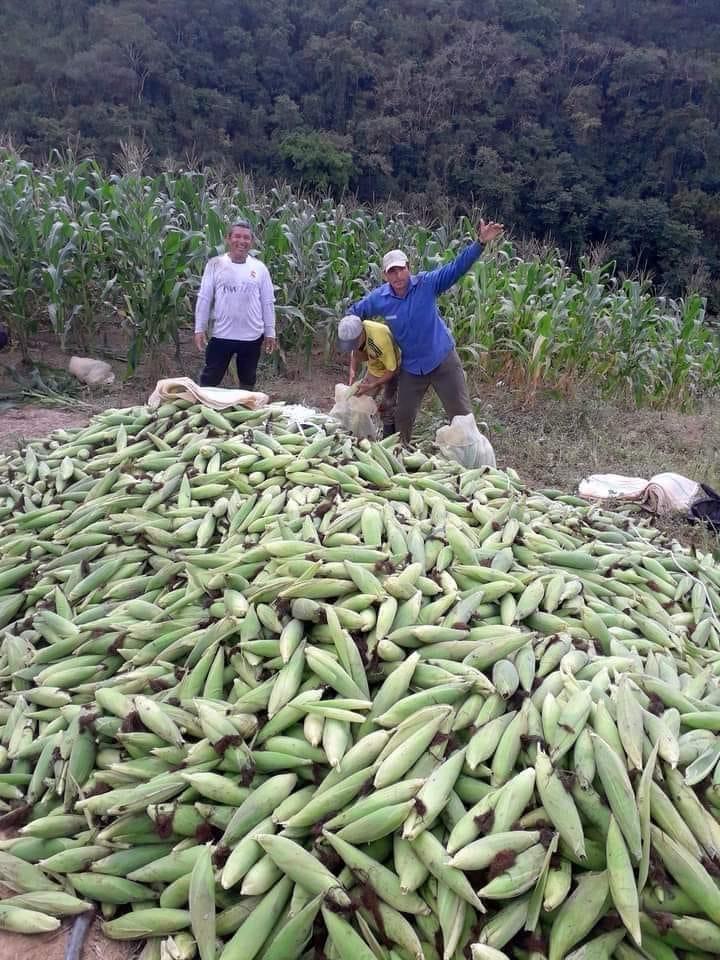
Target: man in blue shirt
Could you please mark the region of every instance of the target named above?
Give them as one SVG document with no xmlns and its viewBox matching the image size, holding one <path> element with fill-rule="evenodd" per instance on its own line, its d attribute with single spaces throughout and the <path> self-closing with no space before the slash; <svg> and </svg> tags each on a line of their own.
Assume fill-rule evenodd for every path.
<svg viewBox="0 0 720 960">
<path fill-rule="evenodd" d="M 434 270 L 413 275 L 410 271 L 406 255 L 400 250 L 391 250 L 383 257 L 383 276 L 387 282 L 369 293 L 350 307 L 348 312 L 364 319 L 379 315 L 386 321 L 401 352 L 401 367 L 398 382 L 395 422 L 403 442 L 408 443 L 424 395 L 431 385 L 441 402 L 448 418 L 472 413 L 466 380 L 455 346 L 454 340 L 438 311 L 437 297 L 454 285 L 480 257 L 483 246 L 502 234 L 503 224 L 481 220 L 477 230 L 477 240 L 464 249 L 452 262 Z"/>
</svg>

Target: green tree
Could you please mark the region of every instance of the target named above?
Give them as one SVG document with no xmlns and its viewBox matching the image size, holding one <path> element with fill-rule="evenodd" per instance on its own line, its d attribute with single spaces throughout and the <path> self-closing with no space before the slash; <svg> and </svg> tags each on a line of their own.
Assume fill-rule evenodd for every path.
<svg viewBox="0 0 720 960">
<path fill-rule="evenodd" d="M 289 171 L 306 184 L 321 191 L 333 190 L 342 191 L 346 189 L 354 172 L 353 158 L 351 153 L 338 147 L 328 135 L 316 130 L 306 132 L 298 132 L 285 137 L 280 144 L 280 155 L 285 162 Z"/>
</svg>

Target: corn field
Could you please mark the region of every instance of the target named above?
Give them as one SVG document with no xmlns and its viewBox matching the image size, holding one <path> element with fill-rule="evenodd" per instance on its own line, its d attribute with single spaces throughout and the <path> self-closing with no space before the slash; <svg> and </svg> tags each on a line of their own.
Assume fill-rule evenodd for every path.
<svg viewBox="0 0 720 960">
<path fill-rule="evenodd" d="M 327 199 L 308 198 L 283 185 L 261 192 L 245 176 L 232 180 L 207 169 L 147 176 L 134 169 L 108 176 L 95 161 L 56 153 L 45 167 L 32 166 L 11 150 L 0 151 L 0 315 L 25 357 L 36 335 L 49 330 L 61 349 L 103 353 L 109 332 L 122 331 L 129 376 L 145 358 L 173 348 L 178 359 L 181 333 L 190 329 L 196 289 L 207 258 L 222 250 L 225 224 L 246 216 L 256 227 L 258 254 L 268 266 L 275 284 L 280 344 L 285 355 L 303 355 L 308 363 L 317 348 L 332 349 L 335 323 L 351 302 L 380 281 L 380 258 L 387 248 L 402 247 L 416 269 L 428 269 L 452 258 L 474 234 L 471 218 L 448 224 L 422 225 L 406 214 L 357 208 Z M 633 397 L 638 403 L 687 405 L 720 383 L 720 338 L 705 314 L 705 299 L 696 292 L 676 301 L 654 295 L 647 281 L 618 277 L 614 265 L 581 261 L 576 272 L 555 252 L 522 260 L 508 241 L 490 253 L 442 300 L 441 307 L 471 376 L 498 376 L 510 370 L 530 385 L 587 382 L 615 395 Z"/>
</svg>

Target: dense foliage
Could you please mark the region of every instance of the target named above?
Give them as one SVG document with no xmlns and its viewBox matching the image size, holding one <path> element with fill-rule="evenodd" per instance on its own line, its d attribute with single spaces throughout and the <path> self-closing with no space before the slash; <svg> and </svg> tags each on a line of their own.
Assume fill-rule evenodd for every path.
<svg viewBox="0 0 720 960">
<path fill-rule="evenodd" d="M 37 160 L 76 136 L 81 150 L 110 164 L 123 139 L 145 140 L 157 161 L 189 152 L 201 161 L 241 165 L 257 174 L 293 178 L 322 189 L 357 191 L 361 200 L 392 198 L 432 207 L 442 196 L 465 208 L 474 200 L 523 234 L 550 235 L 575 259 L 592 243 L 607 242 L 608 254 L 625 269 L 646 268 L 675 295 L 692 288 L 710 290 L 720 268 L 720 12 L 716 0 L 468 0 L 399 0 L 391 5 L 372 0 L 196 1 L 4 0 L 0 82 L 0 125 Z"/>
<path fill-rule="evenodd" d="M 429 268 L 450 259 L 475 231 L 468 218 L 430 228 L 410 218 L 303 197 L 287 187 L 261 192 L 249 180 L 227 181 L 206 170 L 149 177 L 131 173 L 106 177 L 96 163 L 57 156 L 46 167 L 35 167 L 9 152 L 0 153 L 0 318 L 9 324 L 16 342 L 25 350 L 38 329 L 50 326 L 60 346 L 98 350 L 109 330 L 124 332 L 130 373 L 144 357 L 180 342 L 180 332 L 190 324 L 196 287 L 206 259 L 222 248 L 225 223 L 241 214 L 255 223 L 260 253 L 275 282 L 280 343 L 285 351 L 303 351 L 309 360 L 314 345 L 332 345 L 335 324 L 350 302 L 380 280 L 380 260 L 387 247 L 404 247 L 417 267 Z M 675 300 L 654 297 L 641 281 L 617 278 L 614 265 L 583 259 L 576 273 L 556 254 L 521 258 L 509 242 L 490 252 L 443 298 L 442 309 L 472 374 L 520 373 L 530 384 L 591 379 L 614 393 L 630 393 L 639 401 L 685 403 L 720 380 L 720 343 L 705 315 L 705 300 L 696 294 Z"/>
</svg>

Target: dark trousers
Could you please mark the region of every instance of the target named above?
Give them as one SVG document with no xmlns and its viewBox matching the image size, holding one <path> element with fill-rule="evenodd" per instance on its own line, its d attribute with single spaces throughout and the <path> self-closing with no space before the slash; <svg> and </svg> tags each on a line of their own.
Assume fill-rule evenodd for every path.
<svg viewBox="0 0 720 960">
<path fill-rule="evenodd" d="M 399 374 L 396 374 L 391 380 L 384 384 L 382 391 L 382 397 L 379 404 L 379 411 L 382 417 L 383 433 L 383 437 L 390 436 L 396 432 L 396 425 L 395 420 L 398 384 Z"/>
<path fill-rule="evenodd" d="M 409 443 L 415 421 L 425 394 L 430 386 L 434 390 L 441 402 L 448 418 L 473 413 L 464 372 L 457 353 L 454 348 L 435 369 L 426 374 L 416 375 L 401 369 L 398 381 L 395 420 L 402 442 Z"/>
<path fill-rule="evenodd" d="M 251 390 L 255 387 L 256 379 L 256 372 L 264 337 L 262 336 L 255 340 L 243 341 L 217 338 L 213 337 L 209 340 L 206 348 L 205 365 L 200 376 L 200 386 L 217 386 L 221 383 L 233 356 L 235 356 L 236 366 L 240 388 Z"/>
</svg>

